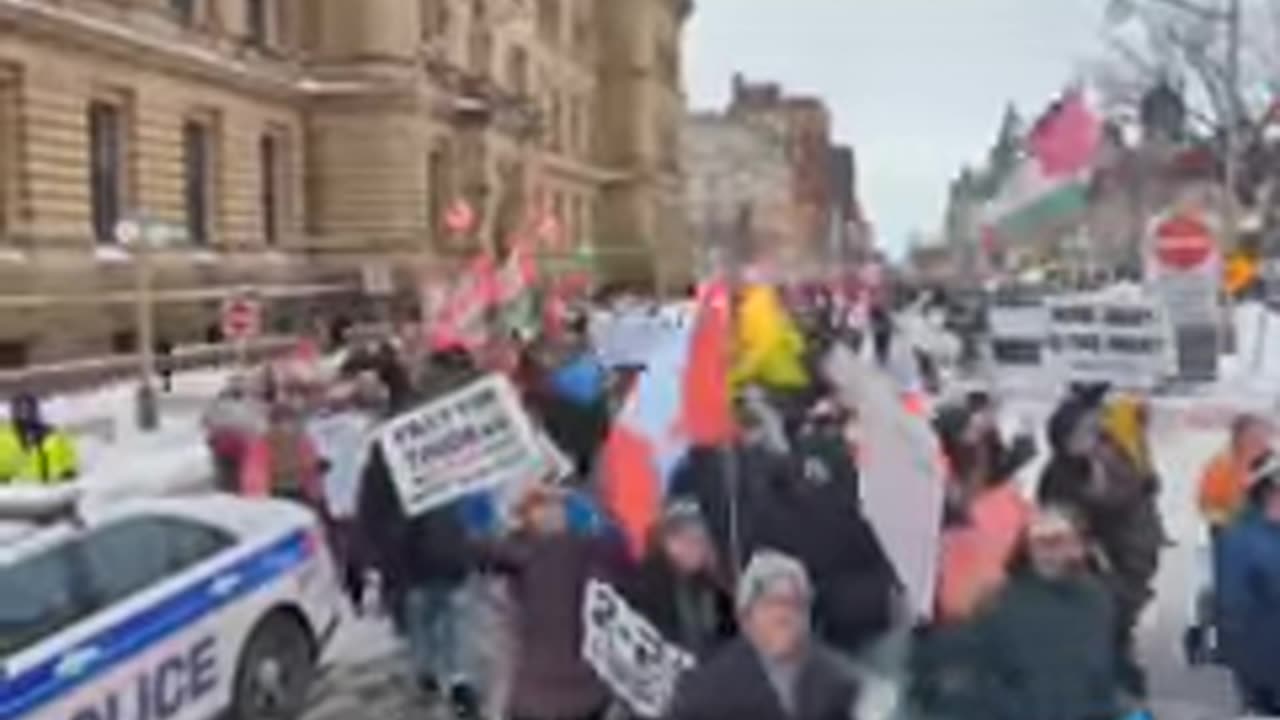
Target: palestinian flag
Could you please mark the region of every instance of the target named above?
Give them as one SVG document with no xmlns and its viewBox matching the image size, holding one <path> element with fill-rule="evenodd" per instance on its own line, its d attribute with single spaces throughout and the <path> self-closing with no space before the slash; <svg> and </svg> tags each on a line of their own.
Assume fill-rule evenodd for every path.
<svg viewBox="0 0 1280 720">
<path fill-rule="evenodd" d="M 1014 241 L 1076 218 L 1086 209 L 1088 201 L 1088 182 L 1102 137 L 1102 120 L 1090 109 L 1082 91 L 1071 92 L 1056 104 L 1039 120 L 1026 142 L 1028 153 L 995 198 L 988 203 L 982 214 L 982 236 L 993 240 Z"/>
</svg>

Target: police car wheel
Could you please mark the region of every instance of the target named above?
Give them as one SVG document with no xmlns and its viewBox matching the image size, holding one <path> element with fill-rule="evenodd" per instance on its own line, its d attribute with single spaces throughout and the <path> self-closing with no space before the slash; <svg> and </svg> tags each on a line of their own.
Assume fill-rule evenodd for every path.
<svg viewBox="0 0 1280 720">
<path fill-rule="evenodd" d="M 243 651 L 237 668 L 231 717 L 235 720 L 288 720 L 297 716 L 304 706 L 308 690 L 315 671 L 315 660 L 311 641 L 307 631 L 296 618 L 280 613 L 275 613 L 261 621 L 251 635 Z"/>
</svg>

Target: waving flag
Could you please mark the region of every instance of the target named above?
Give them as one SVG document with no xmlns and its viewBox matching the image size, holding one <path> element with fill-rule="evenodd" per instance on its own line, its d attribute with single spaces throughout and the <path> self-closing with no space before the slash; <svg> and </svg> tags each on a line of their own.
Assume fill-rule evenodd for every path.
<svg viewBox="0 0 1280 720">
<path fill-rule="evenodd" d="M 484 315 L 494 302 L 496 284 L 493 260 L 489 255 L 484 254 L 475 258 L 457 283 L 451 288 L 428 329 L 428 336 L 432 348 L 437 350 L 458 347 L 472 348 L 483 344 L 485 332 L 483 325 Z"/>
<path fill-rule="evenodd" d="M 604 504 L 621 527 L 632 551 L 638 557 L 643 553 L 649 531 L 659 517 L 669 478 L 688 447 L 688 437 L 681 431 L 682 391 L 690 346 L 691 332 L 688 328 L 675 331 L 652 353 L 647 367 L 615 420 L 605 444 L 602 456 L 601 496 Z"/>
<path fill-rule="evenodd" d="M 982 235 L 993 240 L 1015 238 L 1078 216 L 1087 206 L 1087 180 L 1102 140 L 1102 122 L 1090 108 L 1082 91 L 1076 90 L 1069 93 L 1040 119 L 1026 141 L 1030 154 L 1014 172 L 995 199 L 984 208 Z"/>
<path fill-rule="evenodd" d="M 729 366 L 732 352 L 731 331 L 731 302 L 729 286 L 722 280 L 717 279 L 707 283 L 700 289 L 697 314 L 689 350 L 689 357 L 683 377 L 682 430 L 694 445 L 719 445 L 732 439 L 735 431 L 730 394 Z"/>
<path fill-rule="evenodd" d="M 783 306 L 776 289 L 769 285 L 760 284 L 748 288 L 738 309 L 737 338 L 739 357 L 733 372 L 733 380 L 738 383 L 754 383 L 775 389 L 791 389 L 802 388 L 808 384 L 808 376 L 802 361 L 805 345 L 803 338 Z"/>
</svg>

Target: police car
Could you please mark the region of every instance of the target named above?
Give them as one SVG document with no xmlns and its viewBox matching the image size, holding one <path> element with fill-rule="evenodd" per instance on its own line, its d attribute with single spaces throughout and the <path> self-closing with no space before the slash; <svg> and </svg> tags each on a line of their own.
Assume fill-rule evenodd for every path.
<svg viewBox="0 0 1280 720">
<path fill-rule="evenodd" d="M 277 720 L 295 716 L 301 709 L 324 646 L 340 622 L 342 600 L 316 519 L 303 508 L 289 503 L 214 495 L 197 498 L 146 499 L 122 503 L 91 516 L 45 528 L 0 546 L 0 720 L 201 720 L 224 715 L 240 720 Z"/>
</svg>

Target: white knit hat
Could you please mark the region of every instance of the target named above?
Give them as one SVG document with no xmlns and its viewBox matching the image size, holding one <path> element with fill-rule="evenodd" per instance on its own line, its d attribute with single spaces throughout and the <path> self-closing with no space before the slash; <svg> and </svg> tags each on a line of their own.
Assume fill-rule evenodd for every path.
<svg viewBox="0 0 1280 720">
<path fill-rule="evenodd" d="M 807 603 L 813 596 L 812 586 L 807 572 L 801 563 L 788 555 L 772 550 L 760 550 L 753 555 L 738 582 L 736 600 L 737 611 L 744 612 L 766 595 L 785 590 L 802 595 Z"/>
</svg>

